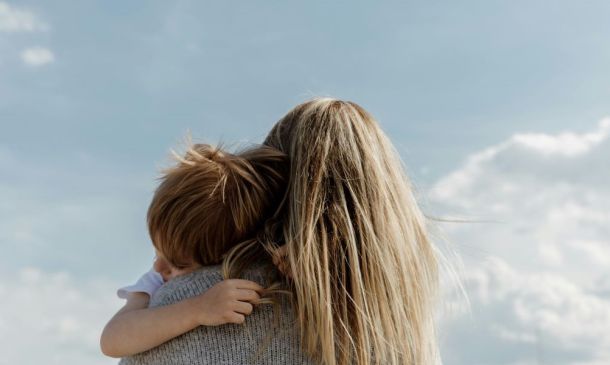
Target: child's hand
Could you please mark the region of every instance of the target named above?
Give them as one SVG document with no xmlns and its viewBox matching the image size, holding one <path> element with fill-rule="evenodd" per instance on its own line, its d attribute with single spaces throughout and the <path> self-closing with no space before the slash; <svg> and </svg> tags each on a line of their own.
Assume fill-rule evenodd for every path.
<svg viewBox="0 0 610 365">
<path fill-rule="evenodd" d="M 258 284 L 251 281 L 239 279 L 229 279 L 219 282 L 204 293 L 192 298 L 194 305 L 193 309 L 196 320 L 199 325 L 214 326 L 229 323 L 244 323 L 246 315 L 252 314 L 253 306 L 260 298 L 259 292 L 265 290 Z"/>
</svg>

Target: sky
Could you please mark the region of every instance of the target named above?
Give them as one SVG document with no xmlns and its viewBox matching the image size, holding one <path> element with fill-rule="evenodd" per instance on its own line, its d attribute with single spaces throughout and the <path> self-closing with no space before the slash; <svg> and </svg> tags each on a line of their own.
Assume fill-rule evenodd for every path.
<svg viewBox="0 0 610 365">
<path fill-rule="evenodd" d="M 610 363 L 610 76 L 610 26 L 608 1 L 379 1 L 308 1 L 222 2 L 182 1 L 113 2 L 103 1 L 0 1 L 0 295 L 1 364 L 114 364 L 99 352 L 98 341 L 102 327 L 122 303 L 115 295 L 116 289 L 135 280 L 152 265 L 153 251 L 146 229 L 145 214 L 161 167 L 168 166 L 170 148 L 178 147 L 188 130 L 199 142 L 260 143 L 273 124 L 296 104 L 318 94 L 355 101 L 374 115 L 397 148 L 416 187 L 422 209 L 430 216 L 465 220 L 461 223 L 435 223 L 461 259 L 460 273 L 471 307 L 445 282 L 447 309 L 438 322 L 445 365 L 598 365 Z"/>
</svg>

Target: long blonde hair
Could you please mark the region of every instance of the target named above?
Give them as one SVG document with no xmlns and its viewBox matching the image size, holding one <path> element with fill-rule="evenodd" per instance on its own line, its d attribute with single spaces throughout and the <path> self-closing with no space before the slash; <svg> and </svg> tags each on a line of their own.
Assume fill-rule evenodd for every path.
<svg viewBox="0 0 610 365">
<path fill-rule="evenodd" d="M 264 143 L 287 154 L 291 162 L 287 193 L 274 218 L 268 221 L 266 235 L 259 240 L 263 245 L 249 245 L 236 249 L 273 252 L 278 245 L 286 244 L 290 286 L 303 348 L 315 359 L 326 365 L 345 365 L 394 364 L 427 365 L 440 363 L 435 333 L 434 314 L 439 272 L 438 257 L 427 232 L 425 219 L 415 199 L 412 187 L 397 152 L 374 118 L 356 103 L 329 98 L 316 98 L 294 107 L 273 128 Z M 229 256 L 229 267 L 248 255 L 234 250 Z"/>
</svg>

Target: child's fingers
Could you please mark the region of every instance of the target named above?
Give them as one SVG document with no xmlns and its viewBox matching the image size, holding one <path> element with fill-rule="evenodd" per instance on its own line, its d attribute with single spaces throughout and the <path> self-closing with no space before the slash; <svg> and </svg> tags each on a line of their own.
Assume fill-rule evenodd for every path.
<svg viewBox="0 0 610 365">
<path fill-rule="evenodd" d="M 228 318 L 228 322 L 231 323 L 235 323 L 240 324 L 245 322 L 245 315 L 235 312 L 233 312 Z"/>
<path fill-rule="evenodd" d="M 244 315 L 248 315 L 252 313 L 253 309 L 253 305 L 249 303 L 239 301 L 234 304 L 234 311 L 240 313 Z"/>
<path fill-rule="evenodd" d="M 257 301 L 260 299 L 260 295 L 256 291 L 247 289 L 238 289 L 239 291 L 237 295 L 237 299 L 241 301 L 245 301 L 252 302 Z"/>
<path fill-rule="evenodd" d="M 260 285 L 252 281 L 240 279 L 228 279 L 234 284 L 237 289 L 247 289 L 257 291 L 262 291 L 265 289 Z"/>
</svg>

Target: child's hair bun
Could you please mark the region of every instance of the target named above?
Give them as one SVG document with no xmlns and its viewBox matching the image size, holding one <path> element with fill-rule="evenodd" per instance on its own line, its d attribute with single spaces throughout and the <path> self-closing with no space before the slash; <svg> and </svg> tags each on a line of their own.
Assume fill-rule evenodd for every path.
<svg viewBox="0 0 610 365">
<path fill-rule="evenodd" d="M 191 166 L 195 166 L 199 163 L 220 162 L 225 158 L 227 154 L 222 149 L 221 145 L 214 147 L 208 144 L 196 143 L 198 144 L 189 145 L 183 157 L 181 156 L 172 149 L 171 152 L 173 156 L 179 163 Z"/>
</svg>

